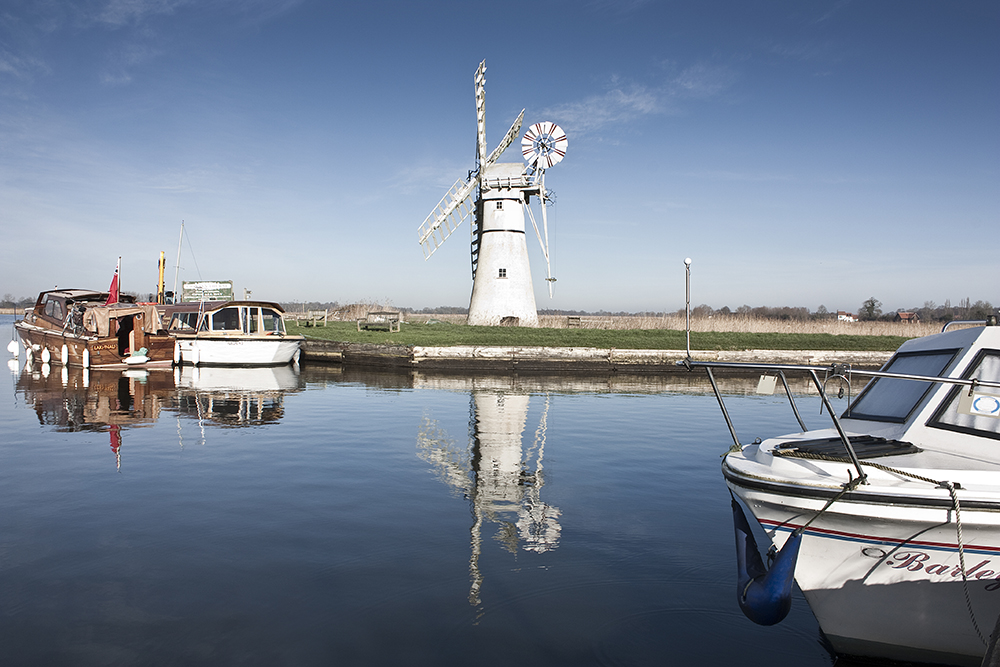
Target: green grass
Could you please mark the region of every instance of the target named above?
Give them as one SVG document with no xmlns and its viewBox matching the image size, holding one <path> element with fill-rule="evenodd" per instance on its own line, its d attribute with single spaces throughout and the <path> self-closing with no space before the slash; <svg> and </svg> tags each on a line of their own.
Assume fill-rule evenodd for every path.
<svg viewBox="0 0 1000 667">
<path fill-rule="evenodd" d="M 586 347 L 628 349 L 658 349 L 685 350 L 685 331 L 663 329 L 628 329 L 622 330 L 502 327 L 479 327 L 444 323 L 424 324 L 403 324 L 400 332 L 357 331 L 355 322 L 331 322 L 325 327 L 304 327 L 288 322 L 288 332 L 313 338 L 345 342 L 443 347 L 461 345 L 504 346 Z M 779 333 L 691 332 L 691 346 L 692 350 L 733 350 L 756 349 L 783 350 L 880 351 L 894 351 L 908 338 L 900 336 L 883 336 Z"/>
</svg>

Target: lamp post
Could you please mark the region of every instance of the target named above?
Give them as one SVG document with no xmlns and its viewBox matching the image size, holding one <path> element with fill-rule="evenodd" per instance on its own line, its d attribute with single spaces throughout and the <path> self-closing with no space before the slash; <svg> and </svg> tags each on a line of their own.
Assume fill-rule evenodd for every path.
<svg viewBox="0 0 1000 667">
<path fill-rule="evenodd" d="M 684 262 L 686 275 L 686 305 L 685 309 L 686 319 L 686 345 L 687 359 L 691 360 L 690 341 L 690 276 L 691 258 L 685 258 Z"/>
</svg>

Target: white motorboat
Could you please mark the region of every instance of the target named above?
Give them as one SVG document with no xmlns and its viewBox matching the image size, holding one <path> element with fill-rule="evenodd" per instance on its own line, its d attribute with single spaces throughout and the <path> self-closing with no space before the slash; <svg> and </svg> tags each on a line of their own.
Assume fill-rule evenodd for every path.
<svg viewBox="0 0 1000 667">
<path fill-rule="evenodd" d="M 723 473 L 733 497 L 739 576 L 737 599 L 747 616 L 765 625 L 780 621 L 790 604 L 791 572 L 836 654 L 932 663 L 980 665 L 1000 616 L 1000 326 L 977 326 L 906 341 L 880 371 L 859 371 L 840 366 L 816 367 L 685 362 L 690 367 L 705 367 L 714 386 L 713 369 L 764 370 L 772 385 L 792 370 L 810 374 L 834 426 L 825 430 L 804 431 L 741 445 L 717 388 L 716 394 L 736 445 L 723 459 Z M 867 376 L 873 379 L 838 419 L 827 395 L 827 387 Z M 754 533 L 772 542 L 770 573 L 759 553 Z M 750 528 L 743 507 L 761 524 Z"/>
<path fill-rule="evenodd" d="M 298 361 L 303 336 L 287 334 L 283 317 L 284 310 L 276 303 L 261 301 L 225 301 L 221 302 L 191 302 L 162 306 L 168 333 L 175 339 L 174 363 L 198 366 L 278 366 Z"/>
</svg>

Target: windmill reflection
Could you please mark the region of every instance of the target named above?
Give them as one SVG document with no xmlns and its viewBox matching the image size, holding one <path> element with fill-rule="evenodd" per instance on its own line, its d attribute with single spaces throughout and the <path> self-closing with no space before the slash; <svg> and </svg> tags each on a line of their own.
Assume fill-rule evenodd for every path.
<svg viewBox="0 0 1000 667">
<path fill-rule="evenodd" d="M 502 389 L 473 389 L 471 393 L 468 448 L 461 449 L 435 421 L 425 416 L 418 434 L 418 455 L 433 466 L 438 478 L 471 502 L 472 524 L 470 531 L 471 552 L 470 561 L 471 589 L 469 595 L 470 605 L 479 606 L 483 576 L 479 566 L 483 532 L 488 524 L 496 524 L 494 539 L 512 554 L 519 549 L 541 553 L 557 548 L 561 530 L 559 522 L 560 510 L 541 501 L 541 492 L 544 482 L 543 466 L 549 396 L 546 395 L 542 414 L 531 445 L 524 451 L 522 443 L 530 400 L 529 395 Z"/>
</svg>

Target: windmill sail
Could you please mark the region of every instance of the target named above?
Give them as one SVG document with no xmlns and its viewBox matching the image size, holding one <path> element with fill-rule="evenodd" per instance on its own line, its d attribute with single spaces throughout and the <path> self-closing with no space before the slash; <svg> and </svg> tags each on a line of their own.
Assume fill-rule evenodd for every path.
<svg viewBox="0 0 1000 667">
<path fill-rule="evenodd" d="M 470 225 L 470 243 L 473 284 L 467 320 L 469 325 L 486 325 L 539 326 L 525 234 L 525 212 L 530 219 L 546 262 L 546 277 L 551 298 L 553 281 L 548 241 L 548 222 L 545 207 L 551 200 L 544 186 L 544 171 L 561 160 L 565 153 L 567 140 L 561 129 L 552 122 L 534 124 L 522 141 L 522 154 L 530 161 L 527 167 L 522 163 L 498 163 L 499 159 L 520 132 L 525 112 L 523 108 L 502 141 L 487 154 L 485 111 L 485 61 L 481 61 L 475 75 L 475 93 L 477 129 L 475 170 L 464 180 L 458 179 L 418 228 L 418 239 L 427 260 L 466 218 L 472 217 L 475 223 Z M 538 197 L 542 207 L 541 229 L 531 212 L 529 203 L 532 196 Z"/>
<path fill-rule="evenodd" d="M 459 178 L 418 229 L 419 241 L 423 249 L 425 260 L 429 258 L 436 250 L 472 212 L 469 197 L 476 187 L 478 179 L 472 178 L 465 183 Z"/>
</svg>

